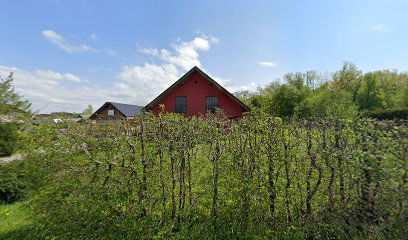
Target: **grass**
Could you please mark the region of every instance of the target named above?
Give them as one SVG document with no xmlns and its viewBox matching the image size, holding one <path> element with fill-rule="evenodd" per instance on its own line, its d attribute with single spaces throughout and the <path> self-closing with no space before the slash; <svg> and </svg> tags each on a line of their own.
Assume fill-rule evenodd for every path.
<svg viewBox="0 0 408 240">
<path fill-rule="evenodd" d="M 19 202 L 12 204 L 4 205 L 0 205 L 0 239 L 5 240 L 21 239 L 25 239 L 28 232 L 29 220 L 28 222 L 29 210 L 25 207 L 23 202 Z"/>
</svg>

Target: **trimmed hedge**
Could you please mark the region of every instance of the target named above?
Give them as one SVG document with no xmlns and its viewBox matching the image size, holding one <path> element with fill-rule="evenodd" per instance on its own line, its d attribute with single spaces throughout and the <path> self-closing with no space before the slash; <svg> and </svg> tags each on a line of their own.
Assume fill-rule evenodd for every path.
<svg viewBox="0 0 408 240">
<path fill-rule="evenodd" d="M 384 109 L 374 110 L 367 113 L 367 117 L 373 118 L 381 120 L 385 120 L 402 119 L 408 120 L 408 108 L 393 108 L 391 109 Z"/>
</svg>

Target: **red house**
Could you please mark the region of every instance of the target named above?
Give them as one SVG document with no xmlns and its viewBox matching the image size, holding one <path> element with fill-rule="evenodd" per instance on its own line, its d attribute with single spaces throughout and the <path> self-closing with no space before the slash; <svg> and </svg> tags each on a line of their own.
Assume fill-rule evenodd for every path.
<svg viewBox="0 0 408 240">
<path fill-rule="evenodd" d="M 252 110 L 205 73 L 197 67 L 194 67 L 146 106 L 145 109 L 150 110 L 157 114 L 161 111 L 160 105 L 164 105 L 167 112 L 173 112 L 183 114 L 188 117 L 193 116 L 201 116 L 207 113 L 215 111 L 215 109 L 222 109 L 223 111 L 228 117 L 233 118 L 242 117 L 243 113 Z"/>
</svg>

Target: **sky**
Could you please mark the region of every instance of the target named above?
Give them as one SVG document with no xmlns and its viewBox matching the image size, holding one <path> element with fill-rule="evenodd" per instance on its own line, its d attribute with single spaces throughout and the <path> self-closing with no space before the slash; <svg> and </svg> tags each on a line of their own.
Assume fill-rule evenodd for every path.
<svg viewBox="0 0 408 240">
<path fill-rule="evenodd" d="M 198 66 L 222 85 L 232 92 L 243 90 L 253 91 L 277 79 L 287 72 L 304 72 L 310 70 L 322 72 L 333 72 L 340 68 L 344 61 L 351 61 L 364 72 L 384 69 L 408 71 L 408 0 L 272 0 L 263 1 L 253 0 L 164 1 L 154 0 L 139 1 L 133 0 L 45 0 L 39 1 L 25 0 L 0 0 L 0 76 L 4 77 L 13 71 L 15 88 L 33 103 L 33 110 L 44 113 L 57 111 L 80 112 L 90 104 L 97 108 L 107 101 L 144 105 L 148 103 L 194 66 Z"/>
</svg>

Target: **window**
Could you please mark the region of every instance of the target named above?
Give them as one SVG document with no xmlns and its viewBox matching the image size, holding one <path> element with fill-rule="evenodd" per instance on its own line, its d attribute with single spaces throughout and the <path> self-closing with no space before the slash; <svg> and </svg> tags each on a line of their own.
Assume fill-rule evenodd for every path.
<svg viewBox="0 0 408 240">
<path fill-rule="evenodd" d="M 114 110 L 108 110 L 108 116 L 114 116 Z"/>
<path fill-rule="evenodd" d="M 187 113 L 187 97 L 185 96 L 176 96 L 175 99 L 175 112 L 178 113 Z"/>
<path fill-rule="evenodd" d="M 206 111 L 207 113 L 211 113 L 215 112 L 218 107 L 218 97 L 216 96 L 207 96 L 206 99 Z"/>
</svg>

